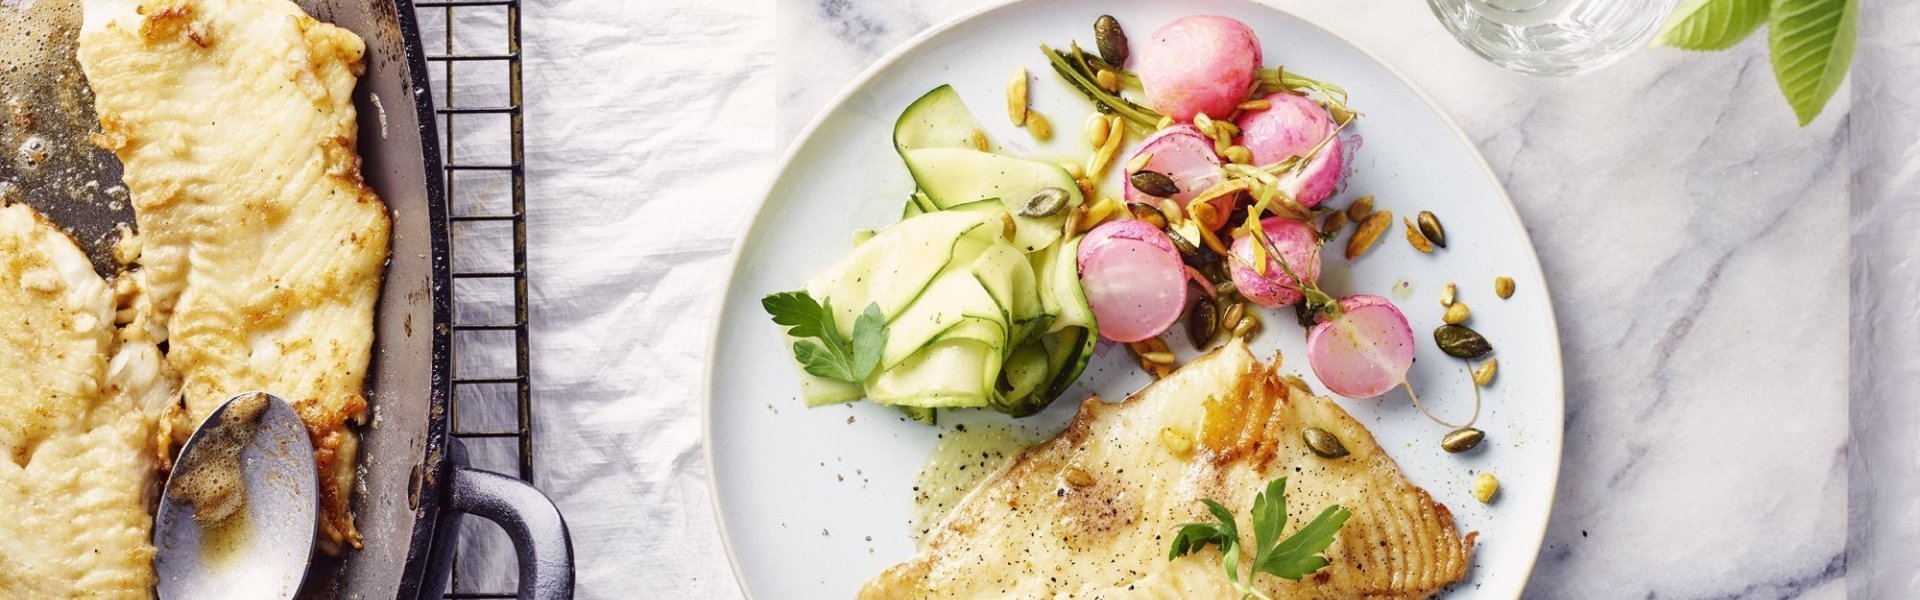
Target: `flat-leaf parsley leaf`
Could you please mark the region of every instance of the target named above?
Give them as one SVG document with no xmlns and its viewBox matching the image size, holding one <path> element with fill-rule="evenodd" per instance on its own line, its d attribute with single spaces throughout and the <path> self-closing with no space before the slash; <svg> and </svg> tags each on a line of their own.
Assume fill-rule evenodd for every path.
<svg viewBox="0 0 1920 600">
<path fill-rule="evenodd" d="M 856 319 L 850 341 L 842 336 L 835 322 L 830 301 L 818 302 L 804 291 L 771 294 L 762 299 L 763 307 L 777 324 L 789 328 L 787 334 L 798 339 L 793 346 L 795 358 L 809 374 L 856 384 L 862 383 L 879 362 L 888 331 L 885 317 L 876 303 L 870 303 Z"/>
<path fill-rule="evenodd" d="M 1254 530 L 1255 544 L 1252 571 L 1243 582 L 1239 574 L 1240 540 L 1237 525 L 1231 511 L 1210 498 L 1201 501 L 1216 519 L 1216 523 L 1189 523 L 1181 525 L 1174 539 L 1169 560 L 1200 552 L 1210 545 L 1218 545 L 1223 555 L 1223 564 L 1228 580 L 1246 597 L 1269 598 L 1254 585 L 1258 572 L 1297 581 L 1328 565 L 1328 560 L 1322 554 L 1331 544 L 1337 532 L 1351 516 L 1350 511 L 1336 504 L 1326 508 L 1313 520 L 1284 540 L 1278 539 L 1288 519 L 1285 507 L 1285 477 L 1270 481 L 1263 493 L 1256 495 L 1251 512 Z"/>
</svg>

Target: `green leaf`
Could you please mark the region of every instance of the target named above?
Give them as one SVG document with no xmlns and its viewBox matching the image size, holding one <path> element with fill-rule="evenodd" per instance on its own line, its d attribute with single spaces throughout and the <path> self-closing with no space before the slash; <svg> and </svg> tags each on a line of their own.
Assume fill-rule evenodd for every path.
<svg viewBox="0 0 1920 600">
<path fill-rule="evenodd" d="M 817 302 L 805 292 L 784 292 L 768 295 L 762 299 L 763 308 L 769 313 L 776 324 L 793 328 L 788 331 L 789 335 L 799 338 L 815 337 L 836 346 L 839 341 L 839 331 L 833 320 L 830 309 Z"/>
<path fill-rule="evenodd" d="M 1655 40 L 1656 44 L 1696 51 L 1723 50 L 1739 43 L 1766 22 L 1769 10 L 1769 0 L 1686 0 L 1675 10 Z"/>
<path fill-rule="evenodd" d="M 853 332 L 851 347 L 852 355 L 851 367 L 853 376 L 860 380 L 864 380 L 878 364 L 884 347 L 888 330 L 885 317 L 876 303 L 870 303 L 856 320 Z"/>
<path fill-rule="evenodd" d="M 1287 521 L 1285 505 L 1285 492 L 1286 478 L 1282 477 L 1271 481 L 1264 492 L 1256 496 L 1253 502 L 1252 513 L 1256 544 L 1255 565 L 1264 562 L 1272 545 L 1280 539 L 1280 535 Z"/>
<path fill-rule="evenodd" d="M 816 376 L 829 378 L 856 384 L 863 380 L 853 375 L 849 362 L 843 354 L 810 341 L 803 340 L 795 343 L 793 347 L 796 360 L 800 362 L 805 371 Z"/>
<path fill-rule="evenodd" d="M 1255 570 L 1291 580 L 1298 580 L 1330 564 L 1321 554 L 1331 545 L 1337 532 L 1351 516 L 1351 512 L 1338 505 L 1332 505 L 1323 510 L 1315 519 L 1273 548 L 1271 553 L 1254 565 Z"/>
<path fill-rule="evenodd" d="M 1811 122 L 1837 90 L 1849 68 L 1856 41 L 1858 18 L 1858 6 L 1856 0 L 1774 0 L 1769 15 L 1769 48 L 1776 79 L 1783 94 L 1803 126 Z"/>
</svg>

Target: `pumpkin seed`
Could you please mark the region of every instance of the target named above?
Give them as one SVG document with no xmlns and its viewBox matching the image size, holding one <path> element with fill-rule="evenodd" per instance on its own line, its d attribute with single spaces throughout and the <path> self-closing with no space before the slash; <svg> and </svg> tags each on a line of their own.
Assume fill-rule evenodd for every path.
<svg viewBox="0 0 1920 600">
<path fill-rule="evenodd" d="M 1016 126 L 1022 126 L 1027 123 L 1029 102 L 1028 97 L 1029 73 L 1023 65 L 1017 69 L 1012 79 L 1008 81 L 1007 96 L 1007 109 L 1010 120 Z"/>
<path fill-rule="evenodd" d="M 1203 349 L 1210 345 L 1220 331 L 1220 313 L 1214 300 L 1201 291 L 1190 290 L 1189 295 L 1196 299 L 1187 307 L 1187 321 L 1186 326 L 1189 340 L 1195 348 Z"/>
<path fill-rule="evenodd" d="M 1423 253 L 1431 253 L 1433 250 L 1433 246 L 1426 237 L 1423 236 L 1414 223 L 1410 220 L 1402 218 L 1405 226 L 1405 236 L 1409 243 L 1417 250 Z"/>
<path fill-rule="evenodd" d="M 1271 108 L 1271 104 L 1269 100 L 1261 98 L 1259 99 L 1253 99 L 1242 102 L 1235 108 L 1245 111 L 1256 111 L 1267 110 Z"/>
<path fill-rule="evenodd" d="M 1017 224 L 1011 213 L 1003 212 L 999 212 L 999 218 L 1001 221 L 1003 238 L 1010 241 L 1014 239 L 1017 235 Z"/>
<path fill-rule="evenodd" d="M 1234 327 L 1232 332 L 1235 337 L 1250 340 L 1262 330 L 1263 325 L 1256 313 L 1251 312 L 1247 312 L 1243 317 L 1240 323 Z"/>
<path fill-rule="evenodd" d="M 1374 196 L 1369 195 L 1363 196 L 1353 201 L 1346 210 L 1346 215 L 1351 222 L 1358 223 L 1362 223 L 1367 217 L 1373 213 Z"/>
<path fill-rule="evenodd" d="M 1447 245 L 1444 229 L 1431 211 L 1422 211 L 1417 215 L 1419 231 L 1434 245 L 1444 249 Z"/>
<path fill-rule="evenodd" d="M 1498 276 L 1495 281 L 1495 289 L 1496 295 L 1502 299 L 1510 298 L 1514 291 L 1515 287 L 1515 282 L 1511 277 L 1503 276 Z"/>
<path fill-rule="evenodd" d="M 1067 191 L 1056 187 L 1048 187 L 1040 190 L 1027 200 L 1019 211 L 1020 216 L 1038 218 L 1052 216 L 1065 207 L 1069 197 Z"/>
<path fill-rule="evenodd" d="M 1118 74 L 1111 70 L 1105 69 L 1101 69 L 1096 73 L 1095 80 L 1096 84 L 1101 88 L 1109 92 L 1115 92 L 1119 91 L 1120 81 Z"/>
<path fill-rule="evenodd" d="M 1105 117 L 1096 112 L 1089 114 L 1083 125 L 1088 141 L 1096 148 L 1102 147 L 1110 131 L 1110 127 Z"/>
<path fill-rule="evenodd" d="M 1443 307 L 1449 307 L 1454 304 L 1456 297 L 1457 289 L 1454 283 L 1450 282 L 1444 286 L 1440 296 L 1440 302 Z"/>
<path fill-rule="evenodd" d="M 1109 64 L 1122 67 L 1130 55 L 1128 40 L 1122 28 L 1115 18 L 1109 15 L 1102 15 L 1097 18 L 1094 26 L 1096 37 L 1096 45 L 1102 59 Z"/>
<path fill-rule="evenodd" d="M 971 140 L 972 144 L 976 150 L 984 152 L 988 151 L 989 147 L 988 141 L 985 132 L 978 130 L 973 130 L 971 136 Z"/>
<path fill-rule="evenodd" d="M 1496 374 L 1497 368 L 1497 358 L 1489 358 L 1473 371 L 1472 378 L 1476 385 L 1483 387 L 1488 386 Z"/>
<path fill-rule="evenodd" d="M 1322 222 L 1319 229 L 1322 234 L 1326 236 L 1333 236 L 1338 234 L 1341 230 L 1345 228 L 1349 221 L 1346 215 L 1343 211 L 1331 211 Z"/>
<path fill-rule="evenodd" d="M 1310 427 L 1303 430 L 1303 437 L 1306 443 L 1313 452 L 1320 457 L 1333 459 L 1347 456 L 1349 453 L 1337 436 L 1321 428 Z"/>
<path fill-rule="evenodd" d="M 1050 122 L 1040 113 L 1029 111 L 1026 116 L 1025 125 L 1033 137 L 1037 140 L 1042 141 L 1048 141 L 1051 137 L 1052 131 Z"/>
<path fill-rule="evenodd" d="M 1160 438 L 1167 448 L 1177 456 L 1185 457 L 1191 450 L 1193 443 L 1192 438 L 1182 431 L 1169 427 L 1160 430 Z"/>
<path fill-rule="evenodd" d="M 1125 172 L 1131 175 L 1142 170 L 1153 157 L 1153 153 L 1149 152 L 1143 152 L 1136 155 L 1129 160 L 1125 168 Z"/>
<path fill-rule="evenodd" d="M 1197 112 L 1193 117 L 1192 122 L 1195 127 L 1204 135 L 1210 138 L 1214 137 L 1214 120 L 1204 112 Z"/>
<path fill-rule="evenodd" d="M 1230 330 L 1240 324 L 1245 314 L 1245 304 L 1237 302 L 1228 306 L 1222 319 L 1224 327 Z"/>
<path fill-rule="evenodd" d="M 1470 427 L 1463 427 L 1447 434 L 1441 441 L 1441 448 L 1450 453 L 1462 453 L 1477 447 L 1484 439 L 1485 435 L 1483 431 Z"/>
<path fill-rule="evenodd" d="M 1163 229 L 1168 225 L 1165 217 L 1161 215 L 1159 211 L 1150 205 L 1140 203 L 1128 204 L 1128 208 L 1135 219 L 1142 221 L 1158 229 Z"/>
<path fill-rule="evenodd" d="M 1456 325 L 1465 321 L 1470 315 L 1468 304 L 1457 301 L 1447 306 L 1443 314 L 1443 321 L 1448 324 L 1452 324 Z"/>
<path fill-rule="evenodd" d="M 1089 473 L 1082 469 L 1077 467 L 1070 467 L 1064 471 L 1064 479 L 1070 485 L 1077 488 L 1084 488 L 1094 485 L 1095 481 Z"/>
<path fill-rule="evenodd" d="M 1484 337 L 1466 326 L 1455 324 L 1447 324 L 1435 329 L 1434 336 L 1436 343 L 1442 351 L 1451 356 L 1470 359 L 1477 358 L 1492 351 L 1492 346 Z"/>
<path fill-rule="evenodd" d="M 1361 221 L 1359 227 L 1349 241 L 1345 255 L 1348 260 L 1356 259 L 1370 249 L 1381 235 L 1390 227 L 1392 215 L 1390 209 L 1371 213 Z M 1349 219 L 1353 215 L 1349 211 Z"/>
<path fill-rule="evenodd" d="M 1477 500 L 1483 503 L 1490 503 L 1497 494 L 1499 487 L 1497 478 L 1491 472 L 1483 472 L 1475 477 L 1472 486 L 1472 493 Z"/>
</svg>

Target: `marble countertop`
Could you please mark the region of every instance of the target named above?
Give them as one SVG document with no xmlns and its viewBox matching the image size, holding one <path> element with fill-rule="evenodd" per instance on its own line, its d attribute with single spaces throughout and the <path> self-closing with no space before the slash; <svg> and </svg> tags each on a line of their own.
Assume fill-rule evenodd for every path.
<svg viewBox="0 0 1920 600">
<path fill-rule="evenodd" d="M 1810 127 L 1799 128 L 1774 86 L 1764 47 L 1753 42 L 1719 55 L 1646 50 L 1600 72 L 1567 79 L 1536 79 L 1499 70 L 1457 45 L 1420 3 L 1337 3 L 1291 0 L 1274 3 L 1353 39 L 1408 75 L 1460 123 L 1506 185 L 1533 237 L 1555 298 L 1565 361 L 1567 414 L 1563 463 L 1555 513 L 1528 591 L 1532 597 L 1840 597 L 1846 591 L 1848 315 L 1841 294 L 1848 284 L 1848 101 L 1844 93 Z M 774 61 L 781 137 L 787 140 L 873 60 L 921 30 L 985 2 L 954 0 L 882 2 L 824 1 L 780 5 Z"/>
<path fill-rule="evenodd" d="M 1498 70 L 1457 46 L 1419 2 L 1274 1 L 1357 41 L 1415 80 L 1465 129 L 1505 184 L 1531 232 L 1556 300 L 1566 377 L 1565 445 L 1557 508 L 1532 580 L 1531 598 L 1759 598 L 1919 595 L 1920 555 L 1880 550 L 1920 547 L 1919 498 L 1920 406 L 1911 403 L 1920 298 L 1913 191 L 1920 188 L 1920 104 L 1902 100 L 1920 63 L 1904 24 L 1920 20 L 1920 2 L 1872 4 L 1895 15 L 1864 18 L 1856 80 L 1812 126 L 1799 128 L 1776 90 L 1759 40 L 1717 55 L 1648 49 L 1602 71 L 1570 79 L 1535 79 Z M 866 66 L 911 35 L 990 0 L 581 0 L 525 4 L 526 141 L 537 484 L 558 502 L 573 529 L 581 598 L 738 598 L 715 525 L 701 453 L 701 376 L 719 282 L 758 193 L 791 137 Z M 468 525 L 461 577 L 506 583 L 513 560 L 487 525 Z M 1909 352 L 1849 351 L 1849 323 L 1855 337 Z M 502 14 L 478 7 L 460 18 L 494 26 Z M 1847 452 L 1850 382 L 1857 449 Z"/>
</svg>

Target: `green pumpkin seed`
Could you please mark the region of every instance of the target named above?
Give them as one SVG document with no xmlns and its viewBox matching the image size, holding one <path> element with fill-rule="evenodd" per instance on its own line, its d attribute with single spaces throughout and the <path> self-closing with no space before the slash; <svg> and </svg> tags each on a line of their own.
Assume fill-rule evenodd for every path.
<svg viewBox="0 0 1920 600">
<path fill-rule="evenodd" d="M 1441 448 L 1450 453 L 1461 453 L 1471 450 L 1479 445 L 1486 438 L 1483 431 L 1470 427 L 1465 427 L 1449 433 L 1441 440 Z"/>
<path fill-rule="evenodd" d="M 1511 277 L 1503 276 L 1498 276 L 1495 281 L 1495 287 L 1496 295 L 1503 299 L 1510 298 L 1515 289 L 1515 282 Z"/>
<path fill-rule="evenodd" d="M 1142 169 L 1129 176 L 1129 181 L 1134 188 L 1148 195 L 1161 198 L 1169 198 L 1180 192 L 1179 188 L 1171 178 L 1164 174 L 1149 170 Z"/>
<path fill-rule="evenodd" d="M 1132 203 L 1127 206 L 1134 219 L 1142 221 L 1159 229 L 1164 229 L 1167 225 L 1167 221 L 1156 208 L 1142 203 Z"/>
<path fill-rule="evenodd" d="M 1196 294 L 1190 289 L 1190 295 L 1196 298 L 1187 308 L 1187 332 L 1191 343 L 1198 349 L 1206 349 L 1217 336 L 1220 330 L 1220 313 L 1214 300 L 1203 292 Z M 1190 288 L 1196 288 L 1196 285 L 1190 284 Z"/>
<path fill-rule="evenodd" d="M 1021 216 L 1036 218 L 1047 217 L 1055 214 L 1065 207 L 1069 197 L 1066 191 L 1059 188 L 1049 187 L 1042 189 L 1029 198 L 1019 211 Z"/>
<path fill-rule="evenodd" d="M 1435 341 L 1442 351 L 1451 356 L 1470 359 L 1477 358 L 1492 351 L 1492 346 L 1484 337 L 1466 326 L 1455 324 L 1447 324 L 1436 329 L 1434 333 Z"/>
<path fill-rule="evenodd" d="M 1106 63 L 1116 66 L 1123 66 L 1130 54 L 1128 40 L 1122 28 L 1115 18 L 1109 15 L 1101 15 L 1095 22 L 1096 43 L 1100 56 Z"/>
<path fill-rule="evenodd" d="M 1350 222 L 1344 211 L 1332 211 L 1323 221 L 1320 228 L 1320 232 L 1326 236 L 1335 236 Z"/>
<path fill-rule="evenodd" d="M 1430 211 L 1421 211 L 1417 216 L 1419 230 L 1433 245 L 1443 249 L 1447 247 L 1445 231 L 1435 216 Z"/>
<path fill-rule="evenodd" d="M 1348 455 L 1349 453 L 1337 436 L 1323 429 L 1310 427 L 1303 430 L 1303 438 L 1311 450 L 1318 456 L 1331 459 L 1340 458 Z"/>
<path fill-rule="evenodd" d="M 1350 222 L 1359 223 L 1364 221 L 1373 211 L 1374 197 L 1370 195 L 1360 197 L 1351 203 L 1345 212 Z"/>
</svg>

